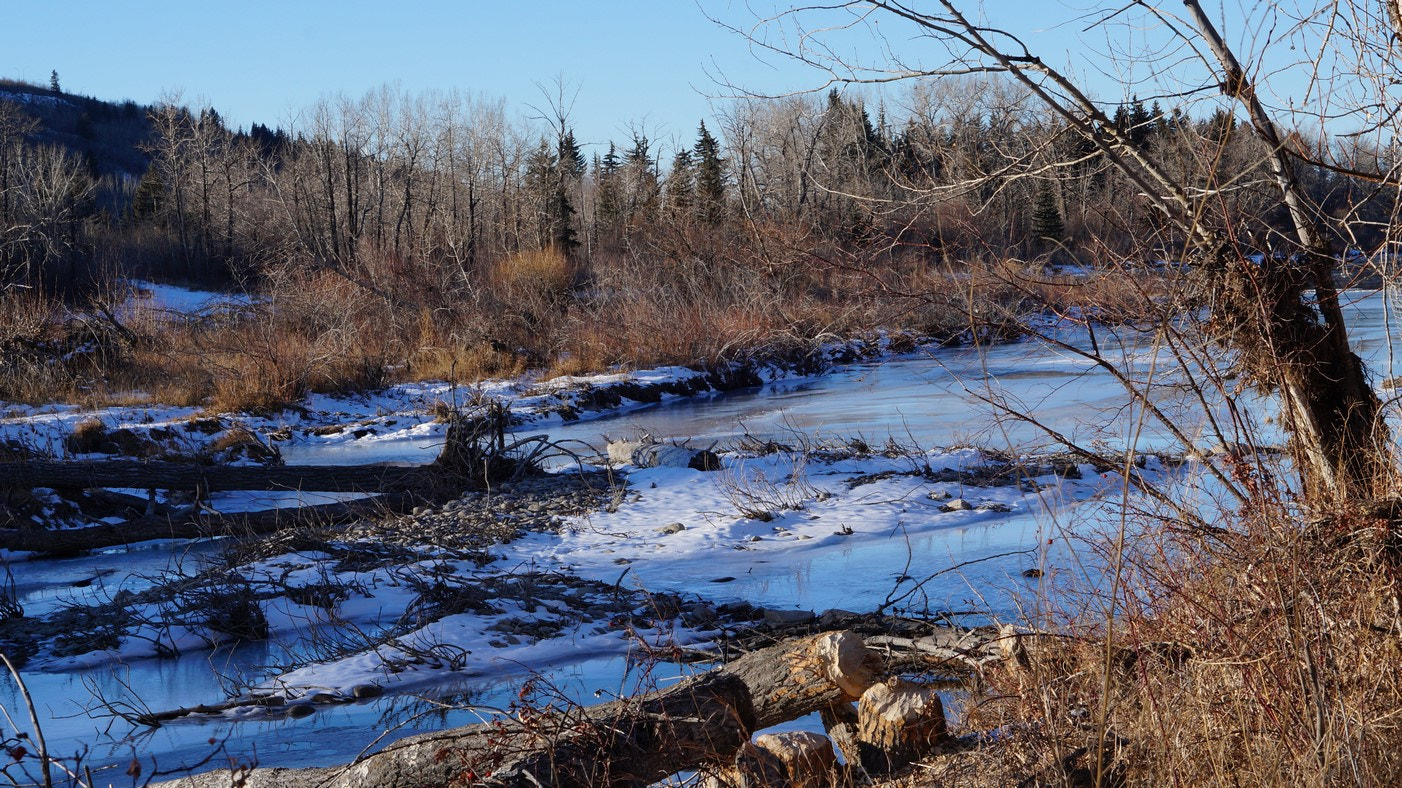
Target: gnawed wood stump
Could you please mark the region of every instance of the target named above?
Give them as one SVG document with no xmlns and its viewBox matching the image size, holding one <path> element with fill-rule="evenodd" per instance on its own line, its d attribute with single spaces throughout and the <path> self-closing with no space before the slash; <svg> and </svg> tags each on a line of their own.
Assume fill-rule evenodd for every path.
<svg viewBox="0 0 1402 788">
<path fill-rule="evenodd" d="M 789 785 L 793 788 L 822 788 L 836 783 L 838 775 L 838 765 L 832 742 L 825 736 L 813 732 L 801 731 L 761 735 L 755 738 L 755 745 L 771 753 L 783 764 Z"/>
<path fill-rule="evenodd" d="M 844 782 L 831 742 L 825 735 L 804 731 L 757 735 L 754 741 L 739 750 L 733 763 L 708 777 L 701 785 L 707 788 L 824 788 Z"/>
<path fill-rule="evenodd" d="M 947 736 L 946 720 L 941 699 L 935 690 L 896 676 L 873 686 L 864 693 L 858 704 L 857 740 L 861 763 L 868 772 L 874 774 L 890 774 L 903 768 L 928 753 Z"/>
<path fill-rule="evenodd" d="M 316 769 L 255 769 L 240 778 L 248 788 L 326 788 L 420 788 L 459 784 L 503 786 L 645 786 L 677 772 L 707 764 L 731 763 L 757 729 L 799 717 L 832 703 L 856 698 L 876 681 L 881 668 L 879 657 L 863 647 L 861 637 L 851 632 L 830 632 L 791 641 L 744 655 L 733 662 L 660 691 L 591 707 L 539 712 L 524 719 L 506 719 L 407 738 L 348 766 Z M 210 788 L 230 785 L 231 773 L 225 770 L 168 783 L 183 788 Z"/>
<path fill-rule="evenodd" d="M 758 726 L 764 728 L 799 717 L 839 701 L 856 699 L 881 678 L 883 665 L 878 655 L 866 648 L 862 638 L 854 633 L 844 631 L 824 633 L 794 640 L 748 654 L 720 670 L 740 676 L 752 690 Z"/>
<path fill-rule="evenodd" d="M 850 702 L 844 701 L 832 704 L 819 710 L 820 718 L 833 744 L 842 755 L 849 765 L 861 765 L 861 753 L 857 735 L 858 716 L 855 706 Z"/>
<path fill-rule="evenodd" d="M 785 788 L 788 784 L 784 765 L 776 755 L 752 742 L 748 742 L 736 752 L 732 763 L 723 768 L 717 770 L 701 783 L 702 788 Z"/>
</svg>

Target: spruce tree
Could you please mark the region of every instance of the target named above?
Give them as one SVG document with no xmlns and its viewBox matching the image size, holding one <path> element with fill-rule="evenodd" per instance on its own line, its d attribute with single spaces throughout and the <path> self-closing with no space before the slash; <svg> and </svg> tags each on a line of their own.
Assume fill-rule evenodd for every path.
<svg viewBox="0 0 1402 788">
<path fill-rule="evenodd" d="M 650 150 L 650 142 L 645 135 L 635 135 L 632 148 L 626 154 L 624 167 L 627 192 L 626 215 L 630 227 L 640 216 L 649 221 L 655 217 L 659 195 L 657 167 L 652 158 Z"/>
<path fill-rule="evenodd" d="M 539 240 L 542 246 L 552 246 L 567 254 L 571 253 L 580 245 L 573 227 L 574 209 L 569 199 L 567 173 L 556 151 L 551 148 L 545 139 L 541 139 L 537 148 L 528 158 L 526 176 L 528 189 L 537 210 Z"/>
<path fill-rule="evenodd" d="M 718 224 L 725 215 L 725 167 L 721 156 L 719 142 L 710 133 L 702 120 L 699 127 L 697 143 L 694 148 L 696 164 L 695 171 L 695 188 L 698 218 L 706 224 Z"/>
<path fill-rule="evenodd" d="M 61 94 L 61 91 L 58 72 L 55 70 L 51 70 L 50 83 L 49 82 L 50 91 L 53 95 L 57 95 Z"/>
<path fill-rule="evenodd" d="M 1051 187 L 1044 185 L 1038 191 L 1037 201 L 1032 214 L 1033 234 L 1040 246 L 1055 248 L 1064 243 L 1066 233 L 1064 224 Z"/>
<path fill-rule="evenodd" d="M 625 204 L 619 172 L 621 163 L 614 143 L 610 142 L 607 153 L 595 165 L 595 178 L 597 185 L 597 219 L 601 234 L 615 232 L 621 225 L 625 217 Z"/>
<path fill-rule="evenodd" d="M 681 220 L 690 213 L 694 203 L 695 180 L 692 153 L 689 149 L 681 148 L 675 154 L 665 185 L 665 197 L 667 210 L 674 220 Z"/>
</svg>

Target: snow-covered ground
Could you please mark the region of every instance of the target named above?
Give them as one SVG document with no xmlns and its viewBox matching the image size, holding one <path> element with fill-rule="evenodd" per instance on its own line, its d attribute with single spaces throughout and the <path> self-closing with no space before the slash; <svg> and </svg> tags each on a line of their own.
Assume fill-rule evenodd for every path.
<svg viewBox="0 0 1402 788">
<path fill-rule="evenodd" d="M 12 567 L 31 614 L 124 598 L 125 629 L 98 643 L 47 640 L 26 671 L 60 752 L 92 744 L 94 758 L 120 760 L 133 746 L 171 758 L 189 757 L 213 734 L 241 753 L 257 744 L 264 765 L 345 761 L 390 725 L 380 715 L 411 694 L 467 693 L 474 704 L 502 700 L 502 680 L 543 669 L 578 699 L 616 690 L 638 651 L 704 641 L 734 623 L 725 608 L 743 603 L 773 610 L 888 609 L 915 613 L 976 610 L 986 616 L 1012 616 L 1044 595 L 1059 573 L 1093 573 L 1094 557 L 1078 553 L 1075 538 L 1102 500 L 1121 494 L 1124 480 L 1081 463 L 1052 464 L 1036 450 L 1038 429 L 989 417 L 978 396 L 1014 402 L 1063 434 L 1097 449 L 1172 447 L 1172 435 L 1125 427 L 1125 396 L 1117 383 L 1080 357 L 1027 343 L 980 349 L 946 349 L 875 365 L 855 364 L 821 376 L 797 376 L 775 366 L 758 369 L 762 388 L 728 395 L 682 396 L 699 371 L 675 368 L 545 381 L 524 378 L 465 388 L 427 382 L 354 397 L 311 396 L 300 409 L 273 416 L 206 414 L 187 408 L 0 407 L 0 438 L 66 457 L 65 439 L 85 418 L 148 435 L 193 452 L 235 427 L 262 435 L 293 463 L 427 462 L 435 455 L 445 427 L 432 415 L 442 407 L 500 397 L 526 430 L 599 444 L 598 435 L 644 432 L 720 449 L 723 469 L 620 468 L 608 503 L 507 541 L 469 550 L 410 540 L 367 561 L 349 560 L 364 534 L 247 557 L 207 543 L 196 550 L 217 563 L 228 588 L 250 587 L 269 642 L 230 649 L 216 621 L 189 615 L 203 601 L 238 611 L 238 599 L 200 597 L 197 590 L 145 597 L 168 573 L 189 575 L 203 567 L 188 555 L 163 568 L 159 549 Z M 77 706 L 92 706 L 78 686 L 85 677 L 116 706 L 151 711 L 274 694 L 286 699 L 281 711 L 252 705 L 169 724 L 139 745 L 103 736 Z M 1392 364 L 1390 321 L 1364 310 L 1357 344 L 1373 363 Z M 1127 340 L 1122 357 L 1130 369 L 1156 374 L 1157 352 Z M 1026 459 L 1034 470 L 1002 476 L 979 471 L 1010 456 Z M 737 444 L 744 433 L 791 444 L 786 450 L 758 451 Z M 1192 473 L 1149 463 L 1157 479 Z M 1164 407 L 1187 407 L 1165 386 Z M 12 713 L 18 696 L 7 688 L 0 698 Z M 307 721 L 286 710 L 316 707 Z M 230 500 L 215 505 L 246 509 L 250 503 Z M 326 744 L 328 727 L 343 741 Z"/>
</svg>

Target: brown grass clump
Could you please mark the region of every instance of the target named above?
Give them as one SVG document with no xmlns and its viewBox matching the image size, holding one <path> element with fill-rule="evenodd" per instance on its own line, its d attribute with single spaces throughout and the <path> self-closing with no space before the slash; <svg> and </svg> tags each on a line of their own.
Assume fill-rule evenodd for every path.
<svg viewBox="0 0 1402 788">
<path fill-rule="evenodd" d="M 66 450 L 72 454 L 86 454 L 100 451 L 102 445 L 107 439 L 107 432 L 105 424 L 99 419 L 91 417 L 82 420 L 75 424 L 72 432 L 67 435 L 64 442 Z"/>
<path fill-rule="evenodd" d="M 562 296 L 574 285 L 577 274 L 575 267 L 563 252 L 553 247 L 537 250 L 525 250 L 505 256 L 493 267 L 491 281 L 492 285 L 505 291 L 511 296 L 528 298 L 537 297 L 549 298 Z"/>
</svg>

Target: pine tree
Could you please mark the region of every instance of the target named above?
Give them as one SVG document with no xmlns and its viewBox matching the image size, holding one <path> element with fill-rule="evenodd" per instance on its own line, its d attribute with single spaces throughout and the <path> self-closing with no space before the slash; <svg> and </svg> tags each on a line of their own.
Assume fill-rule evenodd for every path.
<svg viewBox="0 0 1402 788">
<path fill-rule="evenodd" d="M 57 95 L 61 94 L 61 91 L 58 72 L 55 70 L 51 70 L 49 87 L 50 85 L 50 91 L 53 95 Z"/>
<path fill-rule="evenodd" d="M 709 224 L 718 224 L 725 215 L 725 195 L 726 185 L 725 166 L 721 156 L 719 142 L 710 133 L 702 120 L 698 132 L 698 139 L 694 148 L 696 165 L 695 178 L 695 188 L 698 218 L 703 222 Z"/>
</svg>

